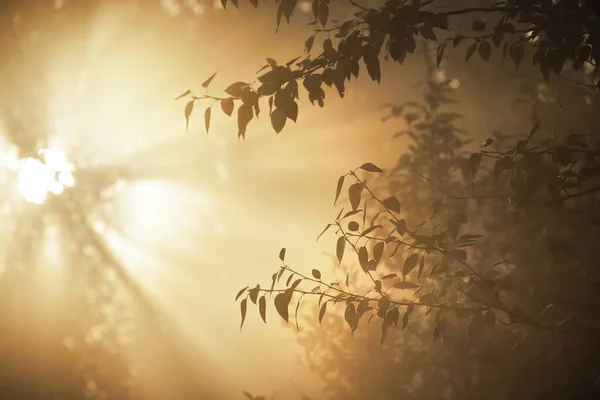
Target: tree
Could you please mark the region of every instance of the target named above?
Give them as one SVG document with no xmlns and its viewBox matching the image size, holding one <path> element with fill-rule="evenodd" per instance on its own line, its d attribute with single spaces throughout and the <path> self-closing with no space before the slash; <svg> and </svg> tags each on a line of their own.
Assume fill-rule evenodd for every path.
<svg viewBox="0 0 600 400">
<path fill-rule="evenodd" d="M 258 71 L 257 82 L 235 82 L 225 89 L 226 97 L 211 96 L 207 91 L 213 77 L 208 78 L 202 85 L 206 93 L 198 96 L 189 90 L 177 98 L 188 98 L 184 113 L 188 122 L 197 101 L 204 100 L 218 102 L 226 115 L 232 116 L 237 102 L 238 136 L 244 138 L 249 122 L 260 114 L 259 99 L 268 97 L 269 115 L 273 128 L 278 134 L 289 120 L 296 122 L 298 115 L 299 81 L 307 92 L 309 101 L 323 107 L 326 94 L 323 85 L 335 88 L 340 97 L 344 96 L 347 82 L 359 75 L 363 61 L 371 80 L 381 82 L 381 58 L 402 64 L 407 56 L 415 53 L 419 39 L 437 43 L 436 56 L 438 64 L 442 61 L 447 48 L 460 46 L 465 49 L 465 62 L 476 54 L 488 63 L 495 51 L 501 51 L 502 59 L 510 58 L 517 69 L 529 55 L 533 65 L 538 67 L 547 82 L 553 74 L 560 75 L 569 63 L 575 73 L 587 65 L 597 74 L 600 57 L 600 35 L 597 30 L 600 11 L 598 3 L 591 0 L 509 0 L 476 7 L 460 6 L 440 8 L 435 0 L 426 1 L 386 0 L 377 8 L 367 8 L 352 0 L 343 3 L 357 10 L 351 19 L 341 21 L 330 18 L 330 10 L 335 5 L 329 0 L 313 0 L 312 6 L 314 33 L 305 42 L 305 55 L 281 64 L 272 58 Z M 276 22 L 278 29 L 283 19 L 289 22 L 298 4 L 298 0 L 274 0 L 277 5 Z M 313 52 L 315 40 L 327 36 L 322 42 L 322 51 Z M 208 132 L 212 105 L 205 109 L 205 124 Z M 597 82 L 588 83 L 575 81 L 579 85 L 598 89 Z M 225 1 L 221 4 L 239 6 L 239 1 Z M 459 34 L 469 26 L 471 34 Z M 258 7 L 258 1 L 251 1 L 252 5 Z"/>
<path fill-rule="evenodd" d="M 337 377 L 329 387 L 338 398 L 364 398 L 377 388 L 385 399 L 402 394 L 419 398 L 440 398 L 441 385 L 407 389 L 427 370 L 429 379 L 444 380 L 447 398 L 514 397 L 590 398 L 600 370 L 591 366 L 597 346 L 599 299 L 593 288 L 598 281 L 598 254 L 594 238 L 598 224 L 599 159 L 598 135 L 589 129 L 597 125 L 597 115 L 582 121 L 563 111 L 564 104 L 575 100 L 582 104 L 583 89 L 597 91 L 597 3 L 582 1 L 511 1 L 496 5 L 435 10 L 435 2 L 385 1 L 379 9 L 367 9 L 350 0 L 358 10 L 353 19 L 341 23 L 329 21 L 330 1 L 313 1 L 316 35 L 334 35 L 323 41 L 323 53 L 281 65 L 271 59 L 255 85 L 239 82 L 225 89 L 229 97 L 197 96 L 188 92 L 187 119 L 196 101 L 207 98 L 220 102 L 226 114 L 231 115 L 238 101 L 238 135 L 244 138 L 247 124 L 259 113 L 259 98 L 268 97 L 271 122 L 278 133 L 289 119 L 297 120 L 298 80 L 302 81 L 311 102 L 324 106 L 323 82 L 344 95 L 346 82 L 359 74 L 362 59 L 372 80 L 381 81 L 380 54 L 400 63 L 417 48 L 416 36 L 437 44 L 434 53 L 437 66 L 446 59 L 447 50 L 466 44 L 465 63 L 475 54 L 488 63 L 496 46 L 519 67 L 528 53 L 547 83 L 553 74 L 575 83 L 577 92 L 560 88 L 555 101 L 544 100 L 540 89 L 555 91 L 558 87 L 546 84 L 531 92 L 532 122 L 524 135 L 496 133 L 477 144 L 458 125 L 461 116 L 443 108 L 451 103 L 451 81 L 428 81 L 425 101 L 388 106 L 391 116 L 403 119 L 412 145 L 393 170 L 385 171 L 369 162 L 341 176 L 336 186 L 336 201 L 348 195 L 344 207 L 324 231 L 337 233 L 336 262 L 346 262 L 351 252 L 359 263 L 359 277 L 330 282 L 319 269 L 304 273 L 285 264 L 285 248 L 280 252 L 281 268 L 272 275 L 270 286 L 251 286 L 238 291 L 242 323 L 252 302 L 265 321 L 271 299 L 280 318 L 297 322 L 304 296 L 314 298 L 313 326 L 301 340 L 314 351 L 311 366 L 327 377 L 330 373 Z M 382 343 L 391 336 L 394 346 L 384 346 L 383 361 L 375 365 L 370 354 L 350 343 L 340 344 L 331 340 L 342 324 L 357 337 L 373 340 L 372 320 L 378 322 L 376 330 Z M 402 381 L 385 373 L 401 359 L 413 360 L 414 367 Z M 277 23 L 292 16 L 296 1 L 279 1 Z M 438 347 L 423 350 L 423 336 L 426 332 Z M 453 34 L 464 24 L 477 33 L 473 36 Z M 329 323 L 324 337 L 316 327 L 316 323 Z M 481 16 L 498 19 L 491 30 Z M 316 37 L 312 35 L 305 45 L 309 55 Z M 469 372 L 459 371 L 452 366 L 462 361 Z M 330 324 L 327 316 L 337 305 L 339 310 Z M 516 370 L 523 380 L 509 380 Z M 394 328 L 404 331 L 403 336 L 394 335 Z M 580 72 L 586 64 L 591 75 Z M 547 379 L 548 384 L 529 385 Z"/>
</svg>

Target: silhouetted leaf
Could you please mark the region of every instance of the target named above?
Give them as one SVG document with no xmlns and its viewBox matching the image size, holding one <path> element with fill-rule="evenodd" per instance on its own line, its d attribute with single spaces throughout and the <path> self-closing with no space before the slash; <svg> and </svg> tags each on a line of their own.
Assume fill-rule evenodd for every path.
<svg viewBox="0 0 600 400">
<path fill-rule="evenodd" d="M 420 303 L 427 305 L 433 305 L 437 303 L 438 301 L 438 297 L 433 294 L 429 294 L 422 296 L 419 300 Z"/>
<path fill-rule="evenodd" d="M 246 287 L 240 290 L 237 294 L 235 298 L 235 301 L 237 301 L 242 294 L 248 289 L 247 285 Z"/>
<path fill-rule="evenodd" d="M 320 280 L 321 278 L 321 274 L 319 270 L 315 269 L 313 269 L 312 272 L 312 276 L 316 279 Z"/>
<path fill-rule="evenodd" d="M 377 242 L 373 248 L 373 256 L 376 262 L 378 262 L 380 261 L 383 254 L 384 249 L 385 245 L 383 242 Z"/>
<path fill-rule="evenodd" d="M 355 305 L 351 303 L 347 305 L 344 315 L 345 320 L 348 324 L 351 329 L 352 334 L 357 328 L 358 324 L 358 317 L 356 312 Z"/>
<path fill-rule="evenodd" d="M 401 281 L 400 282 L 396 282 L 393 286 L 394 288 L 401 289 L 413 289 L 420 288 L 421 286 L 417 284 L 411 282 L 407 282 Z"/>
<path fill-rule="evenodd" d="M 284 111 L 279 108 L 276 108 L 272 111 L 271 116 L 271 122 L 272 126 L 276 132 L 276 133 L 280 133 L 284 127 L 286 122 L 287 118 Z"/>
<path fill-rule="evenodd" d="M 256 304 L 258 296 L 260 290 L 260 286 L 258 284 L 255 288 L 251 289 L 249 293 L 249 297 L 252 302 L 252 303 Z"/>
<path fill-rule="evenodd" d="M 489 146 L 494 143 L 494 140 L 491 138 L 489 138 L 484 141 L 485 142 L 480 143 L 479 147 L 484 148 Z"/>
<path fill-rule="evenodd" d="M 480 153 L 472 153 L 470 157 L 469 165 L 470 169 L 470 173 L 471 179 L 474 179 L 477 173 L 479 166 L 480 163 L 482 159 L 482 154 Z"/>
<path fill-rule="evenodd" d="M 417 273 L 417 280 L 420 279 L 421 276 L 424 268 L 425 256 L 421 257 Z"/>
<path fill-rule="evenodd" d="M 292 297 L 292 293 L 289 289 L 284 292 L 277 295 L 274 300 L 274 304 L 278 313 L 283 320 L 287 323 L 289 322 L 289 304 Z"/>
<path fill-rule="evenodd" d="M 392 196 L 384 200 L 383 203 L 384 207 L 396 213 L 400 213 L 401 211 L 401 205 L 399 201 L 396 197 Z"/>
<path fill-rule="evenodd" d="M 356 221 L 352 221 L 348 223 L 348 229 L 353 232 L 358 231 L 359 227 L 359 225 Z"/>
<path fill-rule="evenodd" d="M 372 163 L 365 163 L 359 168 L 369 172 L 383 172 L 381 169 Z"/>
<path fill-rule="evenodd" d="M 339 263 L 341 263 L 344 254 L 346 241 L 344 236 L 340 236 L 337 241 L 336 248 L 336 256 L 338 260 Z"/>
<path fill-rule="evenodd" d="M 445 42 L 438 46 L 436 54 L 436 62 L 438 67 L 440 66 L 442 61 L 447 43 Z"/>
<path fill-rule="evenodd" d="M 259 312 L 262 319 L 266 324 L 266 299 L 264 295 L 260 297 L 259 302 Z"/>
<path fill-rule="evenodd" d="M 233 97 L 242 97 L 244 89 L 248 88 L 250 85 L 247 83 L 239 81 L 232 84 L 227 87 L 224 91 L 228 94 Z"/>
<path fill-rule="evenodd" d="M 317 238 L 317 242 L 321 236 L 332 226 L 334 225 L 332 224 L 327 224 L 327 225 L 324 229 L 319 235 Z"/>
<path fill-rule="evenodd" d="M 315 36 L 313 35 L 309 37 L 305 43 L 305 49 L 306 53 L 310 53 L 311 50 L 314 44 Z"/>
<path fill-rule="evenodd" d="M 482 59 L 486 62 L 488 62 L 490 58 L 492 53 L 492 49 L 490 44 L 488 43 L 490 42 L 481 42 L 478 48 L 479 52 L 479 53 Z"/>
<path fill-rule="evenodd" d="M 218 73 L 216 72 L 213 74 L 207 79 L 202 83 L 202 87 L 204 88 L 208 88 L 208 87 L 216 75 Z"/>
<path fill-rule="evenodd" d="M 354 210 L 358 209 L 361 200 L 361 196 L 364 189 L 364 184 L 360 183 L 355 183 L 349 187 L 348 193 L 350 202 L 351 204 L 352 210 Z"/>
<path fill-rule="evenodd" d="M 234 100 L 231 98 L 227 98 L 220 101 L 222 110 L 227 116 L 231 116 L 233 112 L 234 108 Z"/>
<path fill-rule="evenodd" d="M 329 7 L 327 3 L 323 2 L 321 2 L 318 8 L 318 13 L 316 17 L 320 23 L 324 26 L 325 26 L 329 18 Z"/>
<path fill-rule="evenodd" d="M 211 107 L 210 107 L 205 110 L 205 127 L 207 134 L 209 131 L 211 115 Z"/>
<path fill-rule="evenodd" d="M 403 268 L 402 275 L 405 276 L 407 275 L 416 267 L 419 256 L 416 252 L 407 257 L 404 263 Z"/>
<path fill-rule="evenodd" d="M 326 312 L 328 302 L 324 302 L 326 303 L 323 303 L 320 309 L 318 319 L 319 323 L 322 323 L 322 321 Z"/>
<path fill-rule="evenodd" d="M 477 49 L 477 43 L 475 42 L 476 43 L 472 43 L 467 49 L 465 57 L 465 62 L 467 62 L 472 56 Z"/>
<path fill-rule="evenodd" d="M 279 255 L 279 259 L 283 262 L 285 260 L 286 248 L 282 248 L 280 251 Z"/>
<path fill-rule="evenodd" d="M 486 21 L 480 20 L 476 20 L 472 22 L 472 24 L 471 29 L 474 31 L 484 31 L 486 28 Z"/>
<path fill-rule="evenodd" d="M 185 117 L 186 121 L 186 133 L 187 133 L 189 125 L 189 119 L 192 113 L 194 106 L 194 100 L 190 100 L 186 105 L 184 112 Z"/>
<path fill-rule="evenodd" d="M 177 100 L 187 96 L 191 94 L 191 92 L 192 91 L 188 90 L 186 91 L 180 95 L 175 98 L 175 100 Z"/>
<path fill-rule="evenodd" d="M 345 176 L 346 175 L 341 175 L 343 176 L 340 176 L 337 183 L 336 192 L 334 203 L 334 206 L 337 201 L 341 193 L 341 191 L 343 187 Z"/>
<path fill-rule="evenodd" d="M 242 329 L 245 321 L 247 309 L 247 299 L 243 299 L 240 304 L 241 321 L 240 328 L 240 332 Z"/>
<path fill-rule="evenodd" d="M 383 280 L 395 278 L 397 277 L 397 274 L 393 273 L 386 275 L 379 279 Z"/>
</svg>

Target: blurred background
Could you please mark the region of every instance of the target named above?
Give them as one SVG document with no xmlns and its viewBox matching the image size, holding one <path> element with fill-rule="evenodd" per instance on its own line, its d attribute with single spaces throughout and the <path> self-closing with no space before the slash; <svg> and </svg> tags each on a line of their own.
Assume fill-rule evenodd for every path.
<svg viewBox="0 0 600 400">
<path fill-rule="evenodd" d="M 78 398 L 119 399 L 239 399 L 243 390 L 286 398 L 318 395 L 322 381 L 301 363 L 302 352 L 293 330 L 267 315 L 267 326 L 252 312 L 240 334 L 239 307 L 232 299 L 241 287 L 269 276 L 277 268 L 279 248 L 288 248 L 287 263 L 298 268 L 329 268 L 333 237 L 314 240 L 333 215 L 334 184 L 340 174 L 365 162 L 393 165 L 403 145 L 391 137 L 398 127 L 381 121 L 383 104 L 420 97 L 419 81 L 430 78 L 425 56 L 410 59 L 403 68 L 387 64 L 382 87 L 362 78 L 353 84 L 343 102 L 331 92 L 324 111 L 303 101 L 298 123 L 275 136 L 267 118 L 251 122 L 245 142 L 237 139 L 235 120 L 215 111 L 209 136 L 198 108 L 186 136 L 183 103 L 172 100 L 187 89 L 198 90 L 205 78 L 218 71 L 211 87 L 215 95 L 234 80 L 252 81 L 267 56 L 286 61 L 302 54 L 304 40 L 309 34 L 310 2 L 302 2 L 295 18 L 275 34 L 275 8 L 269 3 L 256 10 L 244 2 L 239 9 L 223 10 L 219 1 L 119 0 L 5 0 L 0 2 L 0 166 L 2 223 L 0 227 L 0 399 Z M 462 63 L 453 72 L 462 107 L 471 118 L 465 128 L 483 132 L 520 121 L 496 114 L 521 88 L 516 71 L 512 83 L 470 73 Z M 340 19 L 352 11 L 342 5 L 335 11 Z"/>
</svg>

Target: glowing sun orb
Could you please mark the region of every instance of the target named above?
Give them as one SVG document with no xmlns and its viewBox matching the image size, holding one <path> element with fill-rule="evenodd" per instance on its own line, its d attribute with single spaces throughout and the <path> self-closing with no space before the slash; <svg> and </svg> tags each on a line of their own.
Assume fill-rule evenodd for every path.
<svg viewBox="0 0 600 400">
<path fill-rule="evenodd" d="M 76 183 L 73 174 L 74 170 L 74 166 L 68 162 L 64 154 L 54 149 L 45 149 L 40 151 L 40 159 L 29 157 L 21 160 L 18 172 L 18 189 L 21 196 L 28 202 L 35 204 L 41 204 L 46 200 L 49 194 L 60 195 L 67 187 L 71 187 Z"/>
</svg>

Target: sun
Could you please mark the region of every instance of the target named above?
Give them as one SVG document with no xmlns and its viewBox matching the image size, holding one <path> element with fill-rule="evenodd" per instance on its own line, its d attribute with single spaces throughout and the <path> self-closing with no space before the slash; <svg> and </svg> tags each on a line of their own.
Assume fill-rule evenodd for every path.
<svg viewBox="0 0 600 400">
<path fill-rule="evenodd" d="M 44 149 L 39 152 L 39 158 L 29 157 L 21 160 L 18 171 L 18 189 L 21 196 L 28 202 L 35 204 L 41 204 L 47 199 L 49 195 L 59 195 L 63 193 L 65 188 L 72 187 L 75 183 L 73 164 L 69 163 L 64 154 L 54 149 Z"/>
</svg>

